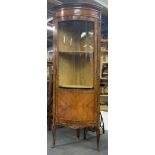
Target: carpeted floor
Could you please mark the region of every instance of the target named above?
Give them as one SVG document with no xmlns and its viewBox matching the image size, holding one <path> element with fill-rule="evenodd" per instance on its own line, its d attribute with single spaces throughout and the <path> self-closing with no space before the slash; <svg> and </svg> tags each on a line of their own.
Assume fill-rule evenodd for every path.
<svg viewBox="0 0 155 155">
<path fill-rule="evenodd" d="M 81 132 L 80 139 L 78 142 L 76 138 L 76 133 L 74 129 L 64 128 L 59 128 L 58 130 L 57 128 L 56 141 L 56 147 L 54 148 L 52 148 L 52 136 L 51 131 L 48 131 L 47 134 L 47 155 L 108 155 L 108 131 L 105 131 L 105 134 L 102 134 L 100 140 L 100 151 L 97 151 L 96 148 L 96 133 L 94 132 L 89 131 L 87 134 L 87 140 L 84 140 L 83 137 L 83 129 Z"/>
</svg>

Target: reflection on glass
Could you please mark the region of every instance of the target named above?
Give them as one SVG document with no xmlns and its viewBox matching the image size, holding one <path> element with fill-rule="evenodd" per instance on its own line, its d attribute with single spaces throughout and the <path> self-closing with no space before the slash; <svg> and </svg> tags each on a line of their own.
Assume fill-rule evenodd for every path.
<svg viewBox="0 0 155 155">
<path fill-rule="evenodd" d="M 59 85 L 60 87 L 73 88 L 93 88 L 93 64 L 94 58 L 93 60 L 94 40 L 94 24 L 93 22 L 83 21 L 65 21 L 63 22 L 59 22 L 58 27 L 58 40 L 59 60 Z"/>
</svg>

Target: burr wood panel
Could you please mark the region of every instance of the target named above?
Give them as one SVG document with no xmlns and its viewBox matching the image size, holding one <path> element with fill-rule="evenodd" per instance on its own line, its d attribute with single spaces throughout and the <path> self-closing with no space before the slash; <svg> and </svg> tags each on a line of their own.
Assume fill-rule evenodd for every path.
<svg viewBox="0 0 155 155">
<path fill-rule="evenodd" d="M 95 94 L 93 93 L 79 93 L 81 92 L 73 93 L 69 93 L 59 92 L 58 95 L 56 109 L 56 123 L 57 121 L 59 124 L 59 120 L 70 121 L 77 122 L 78 124 L 83 122 L 87 123 L 87 121 L 90 122 L 95 123 L 96 119 L 97 119 L 97 115 L 96 110 L 97 112 L 97 107 L 95 103 L 94 105 L 95 99 Z"/>
</svg>

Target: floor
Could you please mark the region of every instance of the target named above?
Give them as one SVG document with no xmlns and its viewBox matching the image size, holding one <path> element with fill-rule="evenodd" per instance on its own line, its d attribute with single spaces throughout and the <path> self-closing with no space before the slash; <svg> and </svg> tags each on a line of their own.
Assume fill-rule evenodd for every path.
<svg viewBox="0 0 155 155">
<path fill-rule="evenodd" d="M 105 131 L 105 134 L 102 134 L 100 140 L 100 151 L 97 151 L 96 148 L 96 136 L 95 132 L 93 132 L 89 131 L 87 134 L 87 140 L 83 140 L 83 129 L 81 132 L 80 139 L 78 142 L 76 138 L 76 133 L 74 129 L 62 128 L 58 128 L 57 131 L 56 143 L 56 147 L 54 148 L 52 148 L 52 136 L 51 131 L 48 131 L 47 134 L 47 155 L 85 155 L 108 155 L 108 131 Z"/>
</svg>

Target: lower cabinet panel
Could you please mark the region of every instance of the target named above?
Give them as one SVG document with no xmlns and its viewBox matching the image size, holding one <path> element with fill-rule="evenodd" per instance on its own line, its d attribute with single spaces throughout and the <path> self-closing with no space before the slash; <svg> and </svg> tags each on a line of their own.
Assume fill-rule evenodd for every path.
<svg viewBox="0 0 155 155">
<path fill-rule="evenodd" d="M 58 92 L 57 94 L 56 101 L 57 99 L 56 112 L 56 123 L 61 124 L 67 123 L 76 124 L 82 123 L 84 126 L 85 122 L 86 124 L 90 123 L 95 123 L 95 122 L 97 119 L 97 104 L 94 93 L 81 93 L 63 92 Z"/>
</svg>

